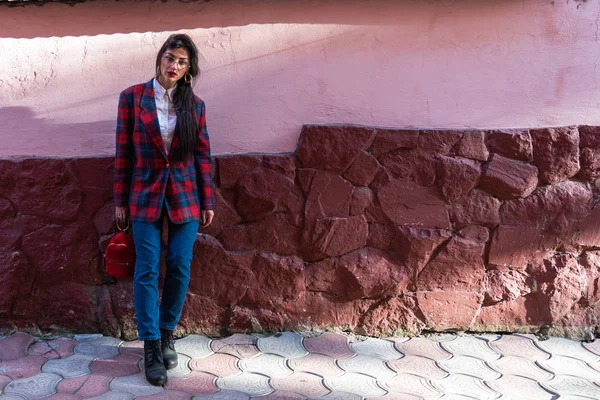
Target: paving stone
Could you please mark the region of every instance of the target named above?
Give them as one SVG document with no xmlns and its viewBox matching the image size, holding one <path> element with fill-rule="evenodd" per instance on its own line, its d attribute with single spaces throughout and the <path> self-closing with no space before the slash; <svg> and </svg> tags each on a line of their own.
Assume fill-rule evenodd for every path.
<svg viewBox="0 0 600 400">
<path fill-rule="evenodd" d="M 210 356 L 213 352 L 210 345 L 212 340 L 200 335 L 189 335 L 189 336 L 176 340 L 175 347 L 177 352 L 181 353 L 186 355 L 192 359 L 196 358 L 200 358 Z"/>
<path fill-rule="evenodd" d="M 264 353 L 269 353 L 279 355 L 291 359 L 302 357 L 308 354 L 308 352 L 303 345 L 301 336 L 293 332 L 282 332 L 284 333 L 279 333 L 272 336 L 259 338 L 257 342 L 257 346 L 260 351 Z"/>
<path fill-rule="evenodd" d="M 216 353 L 208 357 L 191 359 L 189 363 L 190 369 L 193 371 L 199 371 L 209 373 L 221 377 L 225 377 L 235 375 L 241 372 L 238 365 L 239 359 L 229 354 L 220 353 Z"/>
<path fill-rule="evenodd" d="M 324 396 L 316 398 L 312 398 L 309 400 L 363 400 L 363 397 L 361 396 L 349 393 L 342 392 L 336 391 L 337 392 L 332 392 Z"/>
<path fill-rule="evenodd" d="M 294 372 L 287 366 L 286 358 L 273 354 L 262 354 L 256 357 L 243 359 L 239 361 L 239 368 L 244 372 L 250 372 L 262 374 L 272 378 L 277 377 L 283 377 L 291 374 Z"/>
<path fill-rule="evenodd" d="M 221 390 L 218 392 L 207 396 L 195 397 L 191 400 L 207 400 L 205 399 L 212 400 L 247 400 L 251 397 L 247 394 L 239 391 L 231 390 Z"/>
<path fill-rule="evenodd" d="M 441 347 L 440 343 L 426 338 L 414 337 L 407 342 L 401 343 L 395 343 L 395 348 L 401 353 L 405 355 L 411 355 L 425 357 L 434 360 L 441 360 L 450 358 L 453 355 Z"/>
<path fill-rule="evenodd" d="M 74 347 L 79 343 L 75 340 L 66 338 L 60 338 L 49 341 L 36 342 L 30 347 L 27 354 L 32 355 L 40 355 L 49 359 L 64 358 L 68 357 L 74 354 Z"/>
<path fill-rule="evenodd" d="M 477 333 L 472 335 L 475 337 L 484 340 L 488 342 L 493 342 L 501 339 L 502 337 L 503 336 L 499 334 L 485 333 Z"/>
<path fill-rule="evenodd" d="M 103 335 L 101 334 L 76 334 L 75 336 L 74 334 L 74 339 L 79 342 L 83 342 L 92 341 L 103 337 Z"/>
<path fill-rule="evenodd" d="M 0 361 L 8 361 L 17 359 L 26 355 L 28 351 L 30 345 L 34 343 L 35 341 L 34 337 L 28 334 L 20 332 L 17 332 L 5 338 L 0 339 Z"/>
<path fill-rule="evenodd" d="M 108 359 L 95 360 L 90 364 L 89 368 L 92 373 L 113 377 L 132 375 L 140 372 L 139 362 L 142 358 L 140 356 L 133 354 L 119 354 Z"/>
<path fill-rule="evenodd" d="M 14 394 L 16 395 L 5 394 L 7 395 L 0 395 L 0 400 L 26 400 L 29 398 L 21 396 Z"/>
<path fill-rule="evenodd" d="M 257 340 L 254 336 L 242 334 L 235 334 L 231 336 L 223 339 L 211 341 L 211 349 L 216 353 L 225 353 L 240 358 L 248 358 L 256 356 L 260 353 L 256 345 Z"/>
<path fill-rule="evenodd" d="M 259 397 L 260 399 L 271 400 L 305 400 L 305 396 L 300 395 L 292 392 L 280 391 L 275 391 L 268 395 Z M 254 397 L 255 399 L 258 397 Z"/>
<path fill-rule="evenodd" d="M 451 333 L 435 333 L 437 334 L 433 334 L 427 335 L 427 339 L 435 341 L 439 343 L 444 343 L 453 341 L 458 339 L 459 337 L 458 335 Z"/>
<path fill-rule="evenodd" d="M 572 395 L 560 395 L 559 399 L 562 400 L 596 400 L 588 397 L 587 397 Z"/>
<path fill-rule="evenodd" d="M 57 385 L 57 392 L 62 393 L 66 393 L 73 394 L 79 390 L 83 385 L 90 375 L 85 375 L 73 378 L 65 378 L 60 381 Z"/>
<path fill-rule="evenodd" d="M 494 381 L 487 381 L 488 386 L 505 396 L 509 398 L 521 399 L 535 399 L 546 400 L 555 399 L 555 395 L 543 389 L 536 381 L 523 377 L 512 375 L 506 375 Z"/>
<path fill-rule="evenodd" d="M 386 361 L 402 358 L 404 355 L 396 349 L 391 341 L 373 338 L 369 338 L 363 341 L 350 343 L 350 347 L 358 354 L 361 354 L 379 358 L 380 359 Z"/>
<path fill-rule="evenodd" d="M 204 372 L 193 371 L 183 376 L 173 377 L 174 378 L 169 377 L 167 384 L 165 387 L 166 389 L 186 392 L 193 396 L 209 395 L 217 392 L 218 388 L 215 384 L 217 377 L 211 374 L 204 373 Z"/>
<path fill-rule="evenodd" d="M 94 358 L 86 355 L 75 354 L 63 359 L 55 359 L 46 361 L 42 368 L 42 372 L 50 373 L 54 373 L 66 378 L 71 378 L 84 375 L 91 373 L 89 367 Z"/>
<path fill-rule="evenodd" d="M 513 356 L 524 357 L 534 361 L 546 360 L 550 358 L 550 354 L 542 350 L 537 346 L 535 345 L 534 341 L 530 338 L 519 335 L 504 335 L 497 341 L 489 343 L 489 346 L 498 353 L 504 356 Z"/>
<path fill-rule="evenodd" d="M 0 393 L 2 393 L 3 388 L 10 382 L 13 380 L 9 377 L 5 375 L 0 375 Z"/>
<path fill-rule="evenodd" d="M 543 341 L 537 341 L 536 345 L 545 351 L 555 356 L 565 356 L 580 359 L 589 363 L 592 364 L 600 362 L 600 356 L 593 353 L 582 346 L 581 342 L 571 340 L 562 338 L 551 337 L 549 340 Z"/>
<path fill-rule="evenodd" d="M 341 391 L 358 395 L 372 397 L 377 396 L 381 396 L 388 393 L 378 385 L 376 379 L 359 373 L 350 372 L 338 377 L 329 378 L 325 378 L 325 385 L 333 391 Z"/>
<path fill-rule="evenodd" d="M 135 396 L 135 400 L 190 400 L 190 394 L 182 391 L 172 390 L 164 390 L 163 392 L 152 395 L 142 396 Z"/>
<path fill-rule="evenodd" d="M 270 382 L 271 386 L 276 390 L 294 392 L 309 397 L 316 397 L 323 396 L 329 393 L 331 391 L 325 387 L 322 378 L 316 375 L 300 372 L 284 377 L 278 378 L 272 378 Z"/>
<path fill-rule="evenodd" d="M 441 397 L 441 400 L 474 400 L 474 398 L 470 396 L 466 396 L 457 394 L 446 394 Z M 507 400 L 518 400 L 516 399 L 510 399 L 506 397 L 501 397 L 498 399 Z"/>
<path fill-rule="evenodd" d="M 317 353 L 329 356 L 335 359 L 343 359 L 352 357 L 357 354 L 349 346 L 347 337 L 340 334 L 326 332 L 317 337 L 304 339 L 304 345 L 307 350 L 312 353 Z"/>
<path fill-rule="evenodd" d="M 475 357 L 487 361 L 495 360 L 500 358 L 500 354 L 491 349 L 487 341 L 470 336 L 463 336 L 455 338 L 456 340 L 440 343 L 443 348 L 455 356 L 459 355 Z"/>
<path fill-rule="evenodd" d="M 407 373 L 419 376 L 428 379 L 441 379 L 449 375 L 448 373 L 439 367 L 434 360 L 419 356 L 407 355 L 401 359 L 388 361 L 387 364 L 389 368 L 398 373 Z"/>
<path fill-rule="evenodd" d="M 538 362 L 539 365 L 547 370 L 552 372 L 557 375 L 569 375 L 586 379 L 592 382 L 600 382 L 600 372 L 592 368 L 583 361 L 569 357 L 554 355 L 548 360 Z"/>
<path fill-rule="evenodd" d="M 126 392 L 111 391 L 106 393 L 102 395 L 91 398 L 85 399 L 88 400 L 132 400 L 136 398 L 136 396 L 130 393 Z"/>
<path fill-rule="evenodd" d="M 600 399 L 600 386 L 594 384 L 584 379 L 576 377 L 563 375 L 560 375 L 549 381 L 540 383 L 542 386 L 548 390 L 563 395 L 574 395 L 588 397 L 594 399 Z"/>
<path fill-rule="evenodd" d="M 324 377 L 329 377 L 342 375 L 345 372 L 339 367 L 334 358 L 321 354 L 311 353 L 304 357 L 294 359 L 288 361 L 290 368 L 296 372 L 306 372 L 315 374 Z"/>
<path fill-rule="evenodd" d="M 421 397 L 407 394 L 397 393 L 389 393 L 383 396 L 367 398 L 366 400 L 423 400 L 423 398 Z M 471 400 L 473 399 L 468 399 Z"/>
<path fill-rule="evenodd" d="M 400 374 L 395 377 L 390 379 L 381 381 L 379 382 L 381 387 L 393 393 L 397 393 L 398 392 L 426 398 L 431 398 L 439 397 L 442 393 L 429 383 L 429 381 L 423 378 L 414 375 L 406 374 Z"/>
<path fill-rule="evenodd" d="M 546 381 L 553 378 L 555 375 L 539 367 L 535 362 L 530 359 L 513 356 L 509 356 L 507 357 L 502 357 L 497 360 L 489 361 L 488 365 L 503 375 L 517 375 L 537 381 Z"/>
<path fill-rule="evenodd" d="M 114 378 L 110 383 L 110 390 L 116 392 L 125 392 L 137 396 L 153 395 L 155 394 L 162 393 L 164 389 L 150 384 L 147 381 L 143 372 L 138 373 L 138 374 Z"/>
<path fill-rule="evenodd" d="M 447 394 L 457 394 L 483 400 L 494 399 L 500 396 L 500 391 L 497 392 L 487 387 L 482 380 L 471 376 L 456 374 L 450 374 L 449 376 L 443 379 L 434 381 L 433 383 L 439 390 Z M 525 396 L 521 398 L 532 399 L 536 397 L 529 397 Z"/>
<path fill-rule="evenodd" d="M 128 342 L 122 342 L 119 346 L 119 353 L 122 354 L 134 354 L 144 358 L 143 341 L 130 341 Z"/>
<path fill-rule="evenodd" d="M 115 356 L 119 354 L 119 346 L 122 341 L 112 337 L 102 336 L 102 337 L 92 340 L 82 342 L 76 345 L 74 349 L 74 353 L 80 355 L 86 355 L 98 359 L 107 359 Z"/>
<path fill-rule="evenodd" d="M 589 343 L 582 343 L 582 344 L 584 348 L 598 356 L 600 356 L 600 341 L 599 339 L 595 339 L 593 342 Z"/>
<path fill-rule="evenodd" d="M 82 399 L 80 397 L 73 394 L 63 393 L 56 393 L 56 394 L 46 397 L 42 398 L 45 400 L 78 400 Z"/>
<path fill-rule="evenodd" d="M 243 373 L 229 377 L 217 378 L 216 383 L 217 388 L 221 389 L 241 391 L 250 395 L 251 396 L 259 396 L 266 395 L 272 392 L 273 390 L 269 384 L 269 379 L 265 376 L 253 373 L 243 372 Z"/>
<path fill-rule="evenodd" d="M 80 387 L 73 393 L 83 398 L 99 396 L 111 389 L 109 385 L 112 377 L 101 375 L 92 374 L 85 377 L 87 378 Z"/>
<path fill-rule="evenodd" d="M 62 377 L 52 373 L 41 373 L 25 379 L 14 380 L 5 386 L 4 393 L 8 395 L 19 395 L 28 398 L 42 398 L 56 393 L 55 387 Z"/>
<path fill-rule="evenodd" d="M 184 354 L 178 354 L 178 364 L 175 368 L 168 371 L 168 379 L 184 376 L 192 372 L 190 365 L 191 358 Z"/>
<path fill-rule="evenodd" d="M 14 380 L 27 378 L 39 374 L 44 363 L 49 360 L 43 356 L 27 355 L 19 358 L 0 362 L 0 374 L 7 376 Z"/>
<path fill-rule="evenodd" d="M 457 355 L 447 360 L 438 361 L 439 366 L 449 373 L 455 374 L 453 373 L 468 375 L 484 380 L 491 380 L 499 378 L 502 374 L 492 369 L 483 361 L 477 358 Z"/>
<path fill-rule="evenodd" d="M 348 373 L 360 373 L 379 379 L 387 379 L 396 376 L 396 372 L 390 369 L 384 361 L 380 359 L 360 354 L 350 359 L 338 360 L 338 366 Z"/>
</svg>

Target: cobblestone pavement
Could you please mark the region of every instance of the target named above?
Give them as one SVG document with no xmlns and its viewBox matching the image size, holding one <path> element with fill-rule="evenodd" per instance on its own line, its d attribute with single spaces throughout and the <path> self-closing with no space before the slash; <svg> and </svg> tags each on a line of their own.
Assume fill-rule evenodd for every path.
<svg viewBox="0 0 600 400">
<path fill-rule="evenodd" d="M 584 343 L 557 338 L 539 342 L 533 335 L 434 335 L 426 337 L 381 339 L 349 337 L 336 333 L 303 336 L 292 331 L 273 335 L 234 335 L 220 340 L 194 335 L 176 340 L 176 346 L 180 359 L 179 367 L 169 372 L 169 381 L 164 389 L 149 385 L 143 377 L 142 342 L 124 342 L 114 338 L 98 335 L 86 335 L 42 341 L 22 332 L 0 338 L 0 399 L 11 400 L 36 399 L 68 400 L 77 399 L 143 400 L 158 399 L 320 399 L 385 399 L 389 400 L 444 399 L 600 399 L 600 340 Z"/>
</svg>

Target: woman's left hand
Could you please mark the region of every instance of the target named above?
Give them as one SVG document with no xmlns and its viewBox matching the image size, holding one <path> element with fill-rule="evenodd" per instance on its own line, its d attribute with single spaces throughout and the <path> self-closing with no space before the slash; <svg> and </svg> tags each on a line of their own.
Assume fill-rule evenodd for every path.
<svg viewBox="0 0 600 400">
<path fill-rule="evenodd" d="M 205 228 L 207 227 L 211 224 L 214 217 L 214 211 L 212 210 L 202 210 L 201 213 L 201 219 L 202 227 Z"/>
</svg>

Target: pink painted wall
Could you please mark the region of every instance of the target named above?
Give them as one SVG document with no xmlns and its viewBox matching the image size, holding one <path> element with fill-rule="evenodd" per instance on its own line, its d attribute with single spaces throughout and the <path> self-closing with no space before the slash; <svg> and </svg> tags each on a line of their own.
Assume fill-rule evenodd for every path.
<svg viewBox="0 0 600 400">
<path fill-rule="evenodd" d="M 580 0 L 416 1 L 221 1 L 184 3 L 98 1 L 71 6 L 60 4 L 0 9 L 0 157 L 33 156 L 83 156 L 112 154 L 117 95 L 125 87 L 152 78 L 155 52 L 170 32 L 182 30 L 192 35 L 201 49 L 203 74 L 195 89 L 207 103 L 209 128 L 215 153 L 268 152 L 293 152 L 303 123 L 347 123 L 401 127 L 530 127 L 581 124 L 600 125 L 600 93 L 598 89 L 600 52 L 600 2 Z"/>
</svg>

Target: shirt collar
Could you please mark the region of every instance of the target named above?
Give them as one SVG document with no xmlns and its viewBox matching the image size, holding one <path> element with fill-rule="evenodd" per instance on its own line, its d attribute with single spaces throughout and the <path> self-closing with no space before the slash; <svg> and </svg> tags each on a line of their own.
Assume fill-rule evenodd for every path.
<svg viewBox="0 0 600 400">
<path fill-rule="evenodd" d="M 166 93 L 170 101 L 174 100 L 173 99 L 173 94 L 176 88 L 176 86 L 173 87 L 167 90 L 165 90 L 155 77 L 153 81 L 155 96 L 156 97 L 160 99 L 164 98 L 165 94 Z"/>
</svg>

